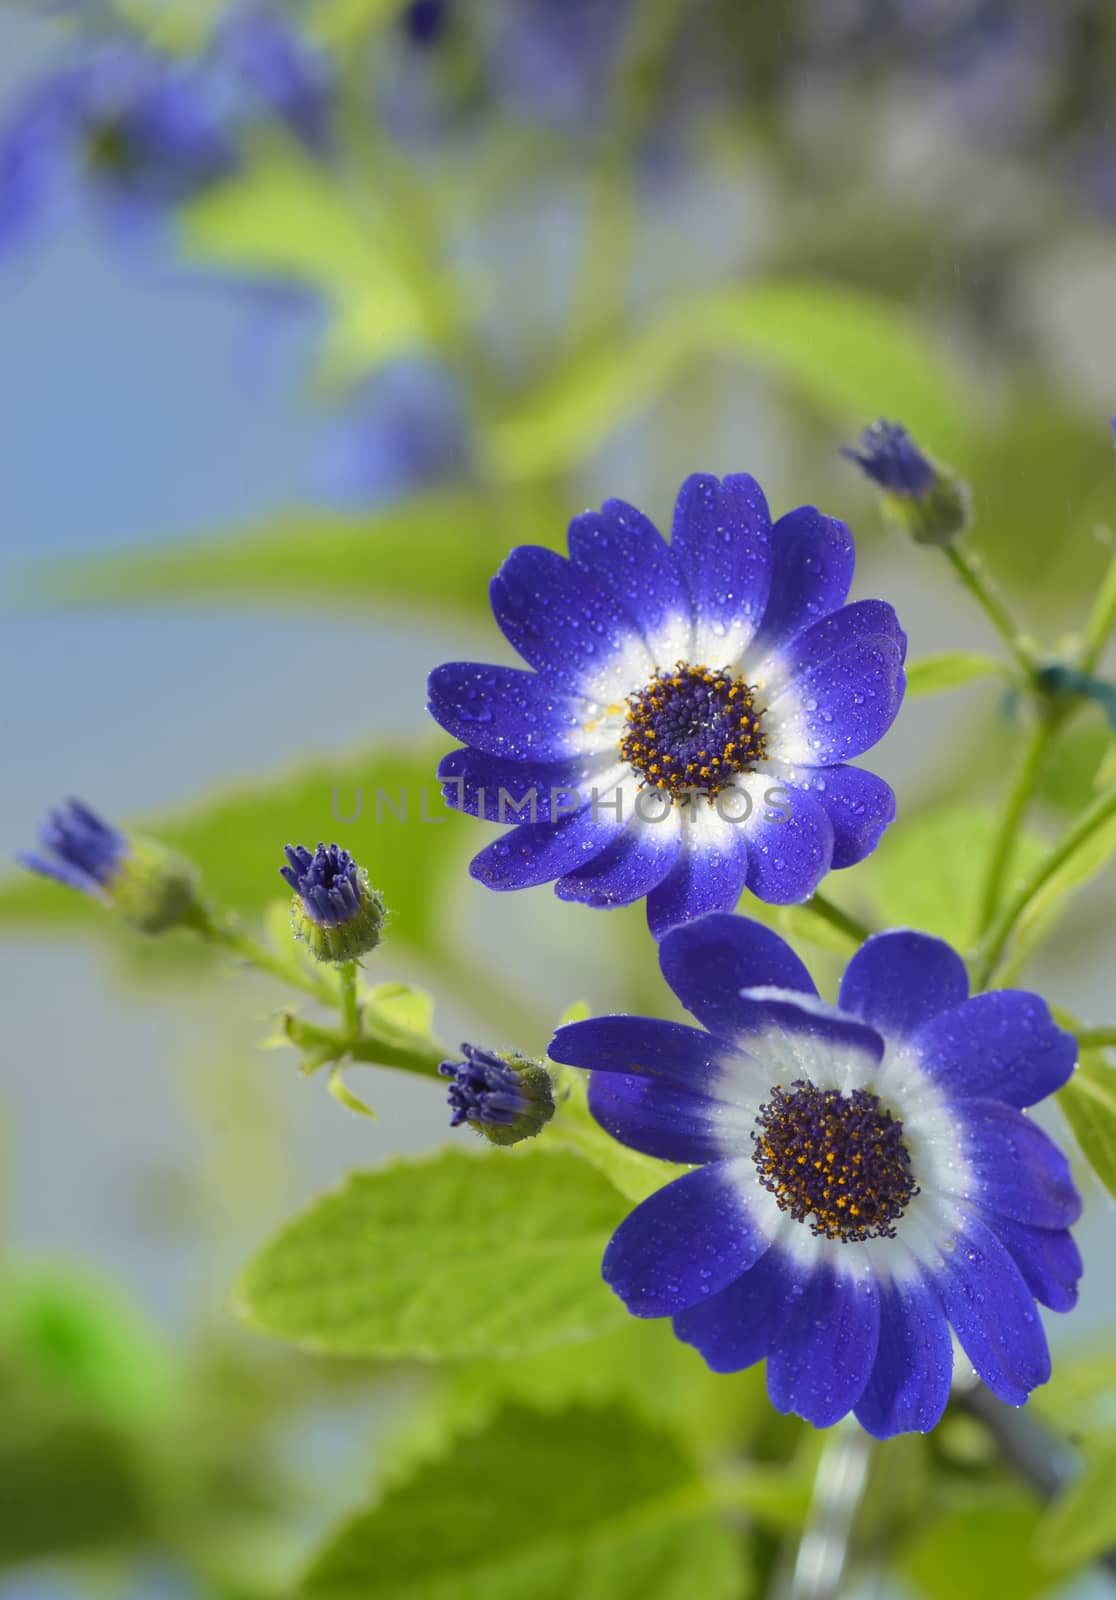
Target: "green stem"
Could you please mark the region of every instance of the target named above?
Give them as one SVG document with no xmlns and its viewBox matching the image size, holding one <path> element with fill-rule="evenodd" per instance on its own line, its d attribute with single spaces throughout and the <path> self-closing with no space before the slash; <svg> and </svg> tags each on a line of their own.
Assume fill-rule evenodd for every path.
<svg viewBox="0 0 1116 1600">
<path fill-rule="evenodd" d="M 992 924 L 999 909 L 1006 880 L 1022 826 L 1055 735 L 1063 720 L 1060 714 L 1044 706 L 1030 731 L 1016 775 L 1001 816 L 1000 824 L 986 868 L 981 894 L 979 931 L 982 935 Z"/>
<path fill-rule="evenodd" d="M 1076 1035 L 1079 1047 L 1083 1049 L 1095 1049 L 1111 1047 L 1116 1047 L 1116 1026 L 1109 1026 L 1079 1030 Z"/>
<path fill-rule="evenodd" d="M 1097 831 L 1116 815 L 1116 787 L 1096 799 L 1030 875 L 999 915 L 988 932 L 974 969 L 974 985 L 978 990 L 988 987 L 999 966 L 1011 938 L 1032 903 L 1058 871 L 1088 844 Z"/>
<path fill-rule="evenodd" d="M 855 947 L 859 947 L 871 936 L 873 931 L 869 926 L 840 908 L 822 894 L 816 893 L 803 905 L 802 910 L 811 912 L 836 930 L 844 934 Z"/>
<path fill-rule="evenodd" d="M 355 1038 L 341 1030 L 323 1026 L 289 1013 L 283 1020 L 283 1031 L 288 1039 L 319 1066 L 346 1058 L 380 1066 L 389 1067 L 437 1078 L 439 1065 L 447 1056 L 445 1049 L 435 1040 L 417 1035 L 394 1034 L 390 1037 L 376 1032 L 374 1021 L 370 1030 Z"/>
<path fill-rule="evenodd" d="M 827 1438 L 818 1463 L 810 1509 L 799 1542 L 792 1574 L 776 1589 L 781 1600 L 840 1600 L 856 1520 L 867 1486 L 873 1441 L 850 1416 L 833 1428 Z"/>
<path fill-rule="evenodd" d="M 207 943 L 235 955 L 260 971 L 274 977 L 285 985 L 296 987 L 316 999 L 330 1006 L 335 1004 L 335 992 L 326 982 L 292 962 L 287 962 L 250 936 L 229 916 L 215 913 L 210 907 L 198 904 L 185 923 Z"/>
<path fill-rule="evenodd" d="M 1033 651 L 1015 622 L 1004 600 L 990 578 L 980 558 L 959 543 L 946 546 L 946 554 L 965 587 L 982 608 L 1007 647 L 1029 684 L 1035 687 L 1037 680 L 1038 664 Z"/>
<path fill-rule="evenodd" d="M 1116 554 L 1114 554 L 1106 571 L 1086 625 L 1079 661 L 1081 669 L 1088 674 L 1096 670 L 1113 629 L 1116 625 Z"/>
<path fill-rule="evenodd" d="M 339 970 L 340 986 L 340 1006 L 343 1032 L 348 1039 L 355 1041 L 361 1036 L 361 1015 L 357 989 L 357 964 L 351 961 L 343 964 Z"/>
<path fill-rule="evenodd" d="M 674 39 L 687 14 L 686 0 L 646 0 L 633 10 L 617 79 L 609 98 L 614 111 L 599 141 L 589 180 L 586 218 L 567 341 L 571 346 L 582 345 L 610 329 L 622 319 L 638 225 L 638 211 L 632 176 L 639 145 L 651 123 L 660 97 Z"/>
</svg>

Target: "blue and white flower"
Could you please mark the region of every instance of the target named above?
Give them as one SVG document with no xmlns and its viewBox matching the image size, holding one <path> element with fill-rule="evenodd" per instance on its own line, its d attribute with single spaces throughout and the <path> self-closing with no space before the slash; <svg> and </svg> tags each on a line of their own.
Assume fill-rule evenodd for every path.
<svg viewBox="0 0 1116 1600">
<path fill-rule="evenodd" d="M 765 1358 L 773 1406 L 827 1427 L 850 1411 L 876 1437 L 933 1428 L 946 1405 L 954 1366 L 950 1327 L 979 1376 L 1002 1401 L 1020 1405 L 1051 1373 L 1046 1340 L 1035 1301 L 1062 1312 L 1074 1305 L 1081 1261 L 1069 1230 L 1081 1207 L 1064 1155 L 1023 1111 L 1058 1088 L 1072 1074 L 1077 1046 L 1035 994 L 1001 990 L 969 998 L 965 966 L 946 943 L 915 932 L 887 932 L 870 939 L 847 965 L 836 1008 L 822 1002 L 803 964 L 777 934 L 745 919 L 715 914 L 669 932 L 660 945 L 662 972 L 701 1027 L 623 1015 L 591 1019 L 558 1030 L 551 1058 L 590 1071 L 590 1106 L 598 1122 L 621 1142 L 657 1158 L 697 1165 L 643 1202 L 617 1229 L 604 1256 L 603 1276 L 636 1316 L 673 1318 L 675 1331 L 716 1371 L 733 1372 Z"/>
<path fill-rule="evenodd" d="M 896 808 L 892 791 L 881 778 L 848 763 L 879 741 L 896 716 L 903 695 L 905 639 L 891 606 L 873 599 L 846 604 L 856 556 L 847 526 L 804 506 L 771 523 L 765 498 L 754 478 L 693 476 L 680 489 L 669 546 L 645 515 L 617 499 L 575 518 L 569 528 L 569 559 L 537 546 L 518 547 L 490 587 L 495 620 L 532 671 L 462 662 L 441 666 L 429 679 L 429 706 L 437 721 L 467 746 L 451 753 L 438 769 L 449 803 L 486 819 L 519 824 L 473 859 L 472 875 L 496 890 L 523 888 L 555 880 L 559 897 L 607 907 L 648 897 L 648 918 L 655 934 L 708 911 L 732 909 L 745 887 L 771 904 L 805 901 L 830 869 L 851 866 L 873 851 Z"/>
</svg>

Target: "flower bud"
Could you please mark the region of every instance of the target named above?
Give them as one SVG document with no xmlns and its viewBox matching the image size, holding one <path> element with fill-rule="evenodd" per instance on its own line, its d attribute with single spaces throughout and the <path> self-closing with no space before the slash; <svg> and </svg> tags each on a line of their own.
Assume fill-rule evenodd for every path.
<svg viewBox="0 0 1116 1600">
<path fill-rule="evenodd" d="M 296 937 L 306 943 L 312 954 L 322 962 L 342 963 L 358 959 L 380 943 L 386 916 L 382 895 L 368 886 L 368 875 L 341 846 L 319 843 L 313 854 L 303 846 L 286 846 L 287 865 L 279 869 L 282 877 L 294 891 L 291 910 L 291 926 Z"/>
<path fill-rule="evenodd" d="M 463 1043 L 464 1061 L 443 1061 L 438 1071 L 451 1080 L 448 1097 L 452 1112 L 451 1127 L 466 1123 L 496 1145 L 511 1145 L 538 1134 L 554 1113 L 553 1085 L 548 1070 L 539 1063 L 513 1053 L 502 1055 Z"/>
<path fill-rule="evenodd" d="M 191 863 L 156 841 L 120 832 L 83 804 L 72 799 L 50 813 L 39 834 L 43 854 L 29 851 L 18 858 L 28 869 L 87 894 L 116 910 L 125 922 L 145 933 L 160 933 L 184 922 L 196 901 L 197 871 Z"/>
<path fill-rule="evenodd" d="M 855 462 L 879 488 L 886 512 L 910 533 L 918 544 L 946 546 L 968 526 L 971 496 L 967 485 L 950 469 L 939 464 L 921 450 L 902 425 L 879 420 L 863 432 L 859 449 L 844 447 L 841 453 Z"/>
</svg>

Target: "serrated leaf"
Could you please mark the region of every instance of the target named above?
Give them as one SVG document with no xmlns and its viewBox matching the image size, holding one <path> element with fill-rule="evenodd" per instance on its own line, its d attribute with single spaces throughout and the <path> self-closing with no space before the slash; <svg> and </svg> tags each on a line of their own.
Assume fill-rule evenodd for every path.
<svg viewBox="0 0 1116 1600">
<path fill-rule="evenodd" d="M 624 1321 L 626 1312 L 600 1279 L 603 1247 L 627 1209 L 607 1180 L 568 1151 L 537 1149 L 466 1154 L 457 1149 L 351 1176 L 341 1189 L 326 1196 L 287 1226 L 249 1263 L 233 1296 L 237 1315 L 260 1331 L 330 1355 L 438 1360 L 518 1353 L 591 1337 Z"/>
<path fill-rule="evenodd" d="M 365 1007 L 370 1026 L 374 1026 L 378 1035 L 387 1036 L 397 1035 L 407 1042 L 415 1036 L 429 1037 L 433 1031 L 434 1005 L 433 996 L 424 990 L 398 982 L 387 982 L 372 986 L 365 994 Z"/>
<path fill-rule="evenodd" d="M 533 399 L 528 398 L 491 433 L 488 443 L 491 466 L 501 476 L 520 478 L 564 469 L 588 455 L 634 412 L 649 408 L 689 364 L 714 352 L 720 357 L 735 355 L 752 368 L 769 373 L 843 427 L 857 429 L 880 414 L 899 416 L 942 457 L 950 460 L 968 407 L 963 387 L 941 360 L 936 342 L 894 303 L 832 283 L 782 280 L 705 296 L 665 308 L 637 334 L 577 357 Z"/>
<path fill-rule="evenodd" d="M 1039 1525 L 1035 1543 L 1036 1553 L 1045 1565 L 1057 1569 L 1083 1565 L 1116 1544 L 1116 1448 L 1096 1458 L 1044 1514 Z"/>
<path fill-rule="evenodd" d="M 191 604 L 200 600 L 349 610 L 405 607 L 414 612 L 488 616 L 488 583 L 511 546 L 526 536 L 539 543 L 561 534 L 563 522 L 532 511 L 520 500 L 495 502 L 489 497 L 464 492 L 421 495 L 371 514 L 343 515 L 308 509 L 282 515 L 266 525 L 94 556 L 43 568 L 32 575 L 32 593 L 79 607 L 148 602 Z"/>
<path fill-rule="evenodd" d="M 918 696 L 942 693 L 981 679 L 1004 679 L 1007 675 L 1004 664 L 994 658 L 974 652 L 956 651 L 925 658 L 906 664 L 907 696 Z"/>
<path fill-rule="evenodd" d="M 554 1417 L 510 1408 L 477 1435 L 461 1439 L 446 1455 L 387 1492 L 380 1503 L 339 1530 L 313 1562 L 298 1591 L 303 1600 L 358 1600 L 373 1593 L 381 1600 L 620 1600 L 738 1600 L 744 1586 L 739 1537 L 709 1507 L 707 1495 L 678 1444 L 617 1407 L 572 1410 Z"/>
<path fill-rule="evenodd" d="M 1112 1195 L 1116 1196 L 1116 1071 L 1101 1050 L 1086 1050 L 1081 1052 L 1075 1073 L 1057 1094 L 1057 1100 L 1083 1153 L 1098 1176 Z"/>
<path fill-rule="evenodd" d="M 439 1399 L 440 1414 L 474 1426 L 503 1404 L 515 1403 L 552 1411 L 574 1405 L 620 1404 L 652 1425 L 669 1429 L 706 1457 L 723 1448 L 726 1458 L 746 1454 L 746 1441 L 772 1421 L 762 1367 L 735 1374 L 714 1374 L 694 1349 L 678 1340 L 668 1319 L 628 1319 L 624 1324 L 586 1344 L 566 1345 L 520 1358 L 468 1363 L 446 1370 L 447 1394 Z"/>
</svg>

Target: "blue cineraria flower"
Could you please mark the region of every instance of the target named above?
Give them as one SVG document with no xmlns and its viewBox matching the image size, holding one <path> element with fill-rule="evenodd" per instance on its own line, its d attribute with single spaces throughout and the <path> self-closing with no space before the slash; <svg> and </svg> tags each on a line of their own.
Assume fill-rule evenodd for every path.
<svg viewBox="0 0 1116 1600">
<path fill-rule="evenodd" d="M 407 35 L 416 45 L 427 45 L 436 42 L 442 35 L 448 22 L 449 0 L 411 0 L 402 10 L 401 21 Z"/>
<path fill-rule="evenodd" d="M 216 62 L 231 66 L 257 95 L 266 109 L 283 123 L 315 154 L 329 154 L 333 140 L 333 71 L 328 57 L 273 7 L 257 2 L 234 8 L 218 32 L 215 43 Z"/>
<path fill-rule="evenodd" d="M 969 518 L 969 493 L 966 485 L 951 471 L 935 462 L 919 448 L 903 425 L 878 420 L 863 432 L 859 449 L 844 447 L 841 453 L 856 463 L 881 491 L 885 506 L 919 543 L 938 545 L 950 543 L 954 536 L 963 531 Z"/>
<path fill-rule="evenodd" d="M 338 845 L 319 843 L 314 853 L 303 846 L 285 846 L 287 864 L 278 870 L 293 892 L 291 912 L 292 930 L 318 960 L 337 963 L 355 960 L 380 944 L 385 920 L 383 896 L 369 887 L 367 871 L 359 866 L 348 851 Z"/>
<path fill-rule="evenodd" d="M 80 802 L 72 799 L 49 813 L 39 835 L 43 853 L 25 851 L 18 859 L 28 869 L 97 898 L 103 898 L 128 852 L 128 837 Z"/>
<path fill-rule="evenodd" d="M 460 392 L 445 369 L 433 363 L 408 360 L 391 364 L 358 390 L 347 413 L 333 423 L 317 463 L 317 480 L 327 497 L 348 504 L 374 504 L 463 477 L 470 467 L 470 449 L 465 409 Z"/>
<path fill-rule="evenodd" d="M 17 860 L 33 872 L 84 893 L 115 909 L 127 922 L 147 933 L 161 932 L 184 921 L 196 901 L 197 873 L 190 863 L 157 842 L 122 833 L 82 803 L 72 799 L 50 812 L 40 832 L 41 851 L 23 852 Z"/>
<path fill-rule="evenodd" d="M 238 156 L 219 108 L 193 64 L 168 60 L 130 43 L 113 43 L 38 85 L 0 141 L 0 244 L 31 229 L 84 193 L 96 197 L 109 221 L 130 230 L 143 225 L 234 170 Z"/>
<path fill-rule="evenodd" d="M 995 991 L 969 999 L 965 965 L 945 943 L 915 932 L 888 932 L 870 939 L 848 963 L 836 1008 L 823 1003 L 799 958 L 772 931 L 741 918 L 714 914 L 668 934 L 659 946 L 663 975 L 702 1027 L 621 1015 L 563 1026 L 551 1044 L 552 1059 L 591 1071 L 589 1099 L 596 1121 L 621 1142 L 657 1158 L 699 1165 L 652 1195 L 620 1225 L 605 1253 L 603 1275 L 636 1316 L 673 1316 L 675 1331 L 717 1371 L 737 1371 L 766 1357 L 768 1390 L 775 1407 L 826 1427 L 850 1411 L 876 1437 L 933 1428 L 947 1402 L 953 1363 L 950 1326 L 979 1376 L 1000 1399 L 1019 1405 L 1050 1375 L 1049 1355 L 1035 1300 L 1060 1312 L 1073 1307 L 1082 1262 L 1069 1232 L 1081 1206 L 1064 1156 L 1022 1110 L 1059 1088 L 1074 1069 L 1076 1041 L 1054 1025 L 1044 1001 L 1025 992 Z"/>
<path fill-rule="evenodd" d="M 464 1043 L 462 1047 L 464 1060 L 442 1062 L 438 1071 L 452 1081 L 448 1092 L 452 1127 L 467 1123 L 497 1145 L 510 1145 L 538 1134 L 555 1112 L 551 1076 L 541 1064 L 513 1054 L 501 1055 Z"/>
<path fill-rule="evenodd" d="M 486 19 L 489 28 L 488 53 L 492 88 L 511 112 L 529 121 L 580 127 L 606 119 L 610 102 L 610 85 L 632 10 L 628 0 L 613 0 L 611 5 L 600 5 L 597 0 L 514 0 L 493 9 Z"/>
<path fill-rule="evenodd" d="M 496 621 L 533 671 L 461 662 L 439 667 L 429 681 L 429 708 L 444 728 L 467 743 L 440 764 L 447 802 L 488 820 L 519 823 L 473 859 L 472 874 L 493 889 L 519 889 L 555 880 L 559 897 L 607 907 L 647 897 L 649 923 L 656 934 L 707 911 L 732 909 L 745 886 L 771 904 L 805 901 L 830 869 L 851 866 L 872 852 L 895 812 L 894 796 L 885 781 L 847 762 L 871 748 L 891 726 L 903 696 L 905 639 L 891 607 L 873 599 L 845 605 L 854 567 L 854 546 L 846 525 L 805 506 L 771 523 L 764 495 L 751 476 L 690 477 L 679 494 L 670 546 L 640 512 L 618 500 L 573 519 L 567 559 L 541 547 L 518 547 L 507 560 L 490 588 Z"/>
</svg>

